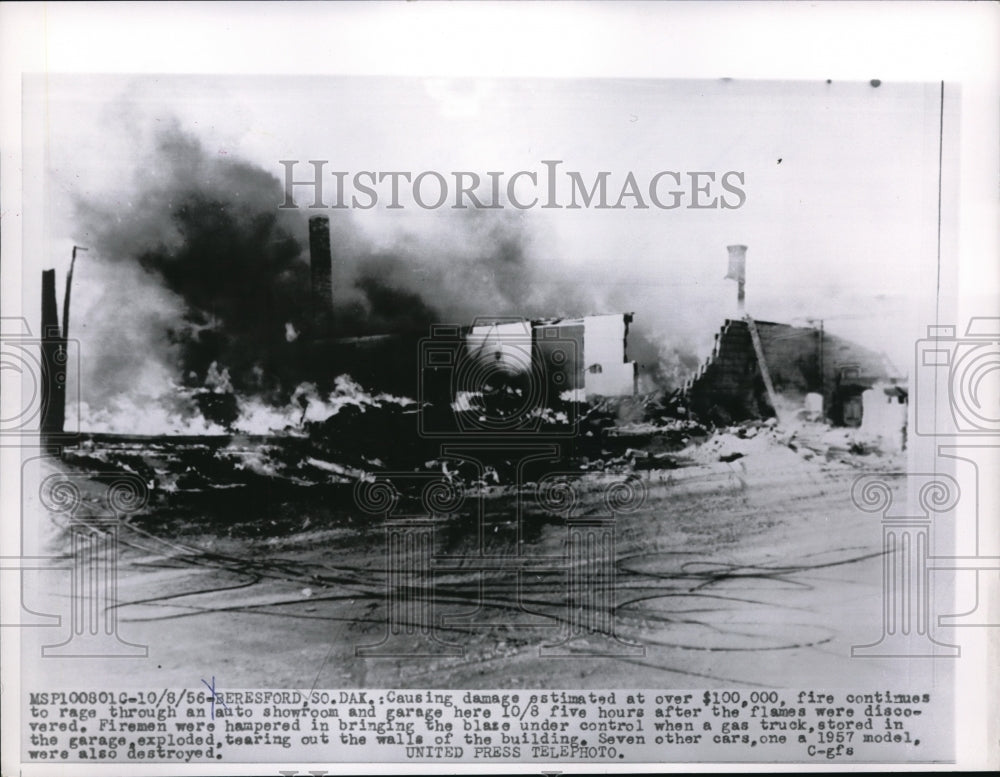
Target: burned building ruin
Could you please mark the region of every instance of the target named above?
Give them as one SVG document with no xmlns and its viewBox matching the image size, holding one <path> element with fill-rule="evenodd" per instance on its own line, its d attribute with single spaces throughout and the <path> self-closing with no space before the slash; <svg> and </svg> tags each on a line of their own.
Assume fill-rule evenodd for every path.
<svg viewBox="0 0 1000 777">
<path fill-rule="evenodd" d="M 433 312 L 424 306 L 412 320 L 379 333 L 357 328 L 351 308 L 334 304 L 335 269 L 328 216 L 309 218 L 309 286 L 301 332 L 286 322 L 287 345 L 282 347 L 281 364 L 291 375 L 304 376 L 321 393 L 345 374 L 372 393 L 416 399 L 421 406 L 434 405 L 434 412 L 484 414 L 496 413 L 496 423 L 519 414 L 529 416 L 606 398 L 632 397 L 638 393 L 638 364 L 629 357 L 628 339 L 634 313 L 624 312 L 563 318 L 489 317 L 466 323 L 434 323 Z M 907 402 L 906 378 L 881 354 L 813 326 L 803 327 L 754 319 L 744 313 L 747 246 L 728 245 L 729 270 L 726 277 L 737 281 L 737 303 L 741 318 L 726 319 L 715 337 L 712 353 L 676 394 L 689 413 L 706 423 L 722 424 L 777 415 L 789 404 L 809 407 L 818 418 L 839 426 L 860 426 L 872 398 L 864 394 L 878 385 L 888 402 Z M 62 328 L 59 323 L 55 270 L 45 270 L 42 277 L 42 363 L 51 369 L 66 351 L 72 263 L 67 277 Z M 204 385 L 188 390 L 205 419 L 229 429 L 239 414 L 239 404 L 223 364 L 211 363 Z M 43 384 L 42 432 L 62 432 L 65 412 L 65 371 L 50 369 Z M 406 292 L 400 292 L 398 303 L 405 306 Z"/>
<path fill-rule="evenodd" d="M 581 402 L 596 396 L 631 396 L 637 391 L 637 366 L 627 355 L 628 330 L 634 314 L 624 313 L 566 318 L 532 319 L 521 317 L 481 317 L 468 324 L 440 324 L 365 336 L 338 336 L 333 318 L 332 273 L 329 220 L 326 216 L 313 216 L 309 221 L 311 282 L 312 333 L 304 347 L 319 373 L 326 373 L 325 377 L 345 373 L 369 388 L 432 402 L 465 402 L 484 392 L 510 391 L 531 399 L 533 406 L 550 407 L 561 402 Z"/>
<path fill-rule="evenodd" d="M 67 343 L 66 332 L 60 327 L 56 289 L 55 270 L 46 270 L 42 272 L 41 341 L 42 390 L 40 431 L 43 436 L 63 433 L 65 424 L 66 384 L 65 368 Z M 64 309 L 64 324 L 68 315 L 68 297 Z"/>
<path fill-rule="evenodd" d="M 906 380 L 884 355 L 827 332 L 821 327 L 799 327 L 746 317 L 742 319 L 726 319 L 716 336 L 712 353 L 683 388 L 690 409 L 704 419 L 722 423 L 776 415 L 779 408 L 772 406 L 777 402 L 802 405 L 809 394 L 822 397 L 818 413 L 833 425 L 857 427 L 861 425 L 864 411 L 863 394 L 878 385 L 887 386 L 898 403 L 907 400 Z"/>
</svg>

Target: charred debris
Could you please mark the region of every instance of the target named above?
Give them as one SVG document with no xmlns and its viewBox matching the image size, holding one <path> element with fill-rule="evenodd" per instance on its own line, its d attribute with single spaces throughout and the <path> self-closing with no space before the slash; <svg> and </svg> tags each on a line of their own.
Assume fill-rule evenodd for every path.
<svg viewBox="0 0 1000 777">
<path fill-rule="evenodd" d="M 115 465 L 138 472 L 167 492 L 234 485 L 262 479 L 291 486 L 352 483 L 383 471 L 439 472 L 463 486 L 500 486 L 556 470 L 625 473 L 670 469 L 702 461 L 709 450 L 692 457 L 692 449 L 712 439 L 721 462 L 733 461 L 744 454 L 725 440 L 766 439 L 812 456 L 858 455 L 905 446 L 906 381 L 884 356 L 826 332 L 822 326 L 799 327 L 742 316 L 724 321 L 708 358 L 683 386 L 639 394 L 637 364 L 628 357 L 629 313 L 554 319 L 495 318 L 475 320 L 471 325 L 436 325 L 380 335 L 336 337 L 332 291 L 333 271 L 328 218 L 317 215 L 309 223 L 311 294 L 309 300 L 310 331 L 289 339 L 289 357 L 310 365 L 321 387 L 350 374 L 355 394 L 322 420 L 307 420 L 304 404 L 301 424 L 262 436 L 234 433 L 209 437 L 149 437 L 82 433 L 80 444 L 63 452 L 68 461 L 85 467 Z M 223 379 L 191 393 L 204 417 L 229 430 L 238 415 L 239 399 Z M 64 349 L 68 333 L 57 325 L 54 271 L 43 272 L 43 349 Z M 45 430 L 61 430 L 65 389 L 50 373 L 44 383 Z M 516 473 L 516 456 L 504 452 L 505 446 L 550 443 L 558 453 Z M 738 307 L 743 314 L 746 247 L 729 246 L 730 277 L 738 281 Z M 447 442 L 481 445 L 474 461 L 440 455 Z M 68 322 L 69 277 L 63 320 Z"/>
</svg>

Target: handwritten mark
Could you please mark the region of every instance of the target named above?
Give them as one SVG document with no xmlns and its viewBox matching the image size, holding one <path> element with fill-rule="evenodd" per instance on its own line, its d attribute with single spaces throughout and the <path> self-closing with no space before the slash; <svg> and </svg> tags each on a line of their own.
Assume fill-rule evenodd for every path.
<svg viewBox="0 0 1000 777">
<path fill-rule="evenodd" d="M 223 699 L 218 695 L 215 686 L 215 676 L 212 676 L 210 685 L 206 680 L 202 678 L 201 681 L 209 690 L 211 694 L 211 718 L 215 720 L 215 707 L 216 701 L 229 712 L 230 709 Z"/>
</svg>

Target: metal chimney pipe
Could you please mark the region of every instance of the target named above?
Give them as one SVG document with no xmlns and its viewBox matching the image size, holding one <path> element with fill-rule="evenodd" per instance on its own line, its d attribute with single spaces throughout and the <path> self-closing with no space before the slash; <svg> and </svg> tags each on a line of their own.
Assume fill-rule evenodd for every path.
<svg viewBox="0 0 1000 777">
<path fill-rule="evenodd" d="M 743 245 L 731 245 L 727 247 L 729 255 L 729 271 L 726 277 L 737 280 L 738 291 L 737 292 L 737 298 L 738 310 L 741 316 L 745 313 L 745 287 L 746 265 L 746 256 L 747 246 Z"/>
</svg>

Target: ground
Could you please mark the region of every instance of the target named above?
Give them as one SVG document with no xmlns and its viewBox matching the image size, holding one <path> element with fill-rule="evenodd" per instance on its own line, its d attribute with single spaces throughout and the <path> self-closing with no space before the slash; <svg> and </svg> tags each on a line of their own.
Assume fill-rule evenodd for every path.
<svg viewBox="0 0 1000 777">
<path fill-rule="evenodd" d="M 607 538 L 569 550 L 569 528 L 557 498 L 540 498 L 537 484 L 465 486 L 463 506 L 435 518 L 432 592 L 413 558 L 420 545 L 402 543 L 388 566 L 384 522 L 357 509 L 350 484 L 311 488 L 277 484 L 262 490 L 193 488 L 181 499 L 176 490 L 121 525 L 116 615 L 119 638 L 148 647 L 148 657 L 111 659 L 119 686 L 193 688 L 214 675 L 217 688 L 547 688 L 880 687 L 888 669 L 880 659 L 851 659 L 851 645 L 877 641 L 881 633 L 881 528 L 878 516 L 859 511 L 851 501 L 851 485 L 860 474 L 894 468 L 891 457 L 824 453 L 763 429 L 756 439 L 718 435 L 673 461 L 670 467 L 588 471 L 555 482 L 575 490 L 574 516 L 609 516 L 607 490 L 621 499 L 613 524 L 613 573 L 599 563 Z M 26 573 L 26 602 L 32 610 L 69 616 L 69 574 L 64 570 Z M 74 687 L 108 683 L 109 659 L 42 660 L 48 682 Z M 38 526 L 46 554 L 69 553 L 65 517 L 40 510 Z M 101 491 L 93 458 L 43 463 L 43 473 L 55 468 L 83 475 L 85 503 Z M 65 627 L 22 630 L 25 655 L 66 637 Z M 387 606 L 390 587 L 405 607 L 392 616 Z M 397 633 L 386 643 L 390 617 L 397 617 Z M 383 655 L 357 654 L 381 642 Z M 432 637 L 419 626 L 436 622 Z M 521 502 L 521 535 L 515 517 Z"/>
</svg>

